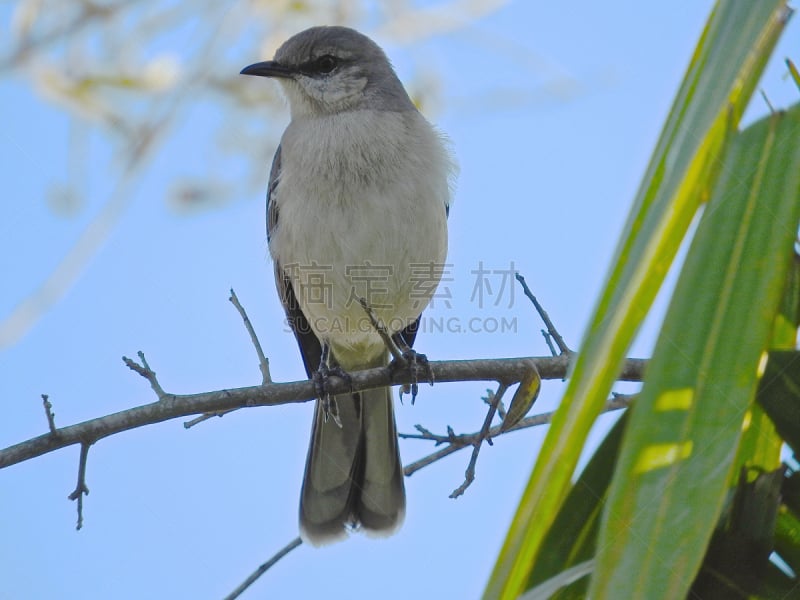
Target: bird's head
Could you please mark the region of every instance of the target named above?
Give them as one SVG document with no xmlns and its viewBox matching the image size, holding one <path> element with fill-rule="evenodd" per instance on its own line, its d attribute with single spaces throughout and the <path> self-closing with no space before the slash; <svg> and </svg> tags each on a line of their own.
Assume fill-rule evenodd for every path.
<svg viewBox="0 0 800 600">
<path fill-rule="evenodd" d="M 318 26 L 306 30 L 293 36 L 278 49 L 273 60 L 253 64 L 243 69 L 242 74 L 277 78 L 287 96 L 293 117 L 316 116 L 360 109 L 387 110 L 411 110 L 413 105 L 382 49 L 368 37 L 352 29 L 338 26 Z"/>
</svg>

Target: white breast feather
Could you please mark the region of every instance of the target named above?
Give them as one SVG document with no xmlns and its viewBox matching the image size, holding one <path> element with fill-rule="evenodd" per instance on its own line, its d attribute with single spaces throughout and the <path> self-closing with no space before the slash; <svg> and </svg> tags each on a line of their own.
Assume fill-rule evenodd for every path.
<svg viewBox="0 0 800 600">
<path fill-rule="evenodd" d="M 347 369 L 366 364 L 385 352 L 383 342 L 373 330 L 355 296 L 364 295 L 382 321 L 395 333 L 418 317 L 429 301 L 446 259 L 447 239 L 445 208 L 450 199 L 449 180 L 454 167 L 441 138 L 417 112 L 360 111 L 293 121 L 282 138 L 282 172 L 272 200 L 277 203 L 279 213 L 277 229 L 271 233 L 270 253 L 292 277 L 294 290 L 301 307 L 317 337 L 329 342 L 339 363 Z M 366 283 L 357 281 L 359 275 L 371 276 L 373 292 L 366 295 Z M 409 126 L 415 121 L 424 125 L 413 128 L 417 135 L 410 135 Z M 440 265 L 426 273 L 422 264 Z M 320 162 L 319 155 L 329 158 Z"/>
</svg>

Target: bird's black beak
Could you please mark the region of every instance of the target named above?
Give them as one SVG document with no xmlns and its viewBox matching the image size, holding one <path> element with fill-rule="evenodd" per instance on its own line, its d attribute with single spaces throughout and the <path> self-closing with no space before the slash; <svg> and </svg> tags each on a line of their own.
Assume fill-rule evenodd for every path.
<svg viewBox="0 0 800 600">
<path fill-rule="evenodd" d="M 293 70 L 281 65 L 274 61 L 265 61 L 246 66 L 239 74 L 267 77 L 276 77 L 289 78 L 293 76 Z"/>
</svg>

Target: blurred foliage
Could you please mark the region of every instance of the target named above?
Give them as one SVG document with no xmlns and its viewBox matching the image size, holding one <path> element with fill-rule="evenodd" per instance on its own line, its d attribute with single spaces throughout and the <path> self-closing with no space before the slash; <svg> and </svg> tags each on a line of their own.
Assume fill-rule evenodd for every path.
<svg viewBox="0 0 800 600">
<path fill-rule="evenodd" d="M 74 135 L 82 138 L 95 132 L 112 140 L 118 154 L 115 161 L 123 172 L 140 165 L 147 156 L 157 155 L 173 127 L 180 126 L 195 105 L 215 105 L 224 110 L 224 119 L 217 123 L 217 151 L 242 157 L 240 166 L 248 175 L 225 178 L 217 173 L 180 174 L 166 197 L 171 207 L 179 211 L 211 207 L 239 196 L 242 185 L 263 184 L 264 164 L 268 164 L 284 124 L 253 116 L 279 112 L 284 104 L 276 86 L 256 85 L 238 74 L 245 63 L 267 59 L 282 42 L 296 32 L 315 24 L 346 24 L 397 42 L 415 41 L 459 28 L 505 4 L 508 0 L 450 0 L 422 9 L 409 0 L 370 2 L 363 0 L 324 1 L 256 0 L 237 2 L 147 0 L 138 3 L 127 0 L 22 0 L 16 4 L 10 33 L 0 45 L 0 75 L 13 71 L 29 79 L 39 94 L 70 113 Z M 80 209 L 85 182 L 78 176 L 54 189 L 49 202 L 58 213 L 73 214 Z M 430 74 L 419 74 L 428 79 L 418 86 L 409 83 L 416 103 L 422 107 L 436 103 L 437 85 L 430 85 Z M 79 162 L 86 143 L 73 139 L 70 161 Z M 72 172 L 85 175 L 88 170 L 75 163 Z"/>
</svg>

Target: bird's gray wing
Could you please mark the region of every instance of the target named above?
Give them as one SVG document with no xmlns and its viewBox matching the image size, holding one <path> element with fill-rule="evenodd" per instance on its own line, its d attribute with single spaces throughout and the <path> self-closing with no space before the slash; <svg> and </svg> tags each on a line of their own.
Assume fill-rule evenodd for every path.
<svg viewBox="0 0 800 600">
<path fill-rule="evenodd" d="M 297 341 L 308 377 L 319 368 L 322 353 L 321 345 L 311 328 L 297 301 L 289 276 L 282 268 L 277 259 L 274 264 L 276 287 L 290 326 Z M 281 171 L 281 147 L 279 146 L 275 154 L 271 168 L 267 193 L 267 236 L 268 240 L 279 225 L 278 205 L 276 200 Z"/>
<path fill-rule="evenodd" d="M 271 234 L 276 228 L 278 221 L 278 215 L 277 202 L 275 201 L 276 191 L 279 181 L 281 170 L 281 146 L 279 145 L 274 155 L 271 167 L 267 191 L 266 203 L 267 231 L 267 239 L 270 240 Z"/>
<path fill-rule="evenodd" d="M 300 528 L 305 540 L 315 545 L 323 544 L 343 537 L 350 525 L 361 521 L 366 529 L 386 530 L 398 526 L 404 512 L 403 475 L 397 452 L 397 441 L 393 418 L 379 424 L 391 429 L 386 435 L 392 451 L 375 452 L 375 457 L 367 465 L 362 419 L 362 394 L 345 394 L 335 398 L 341 427 L 326 417 L 322 401 L 316 404 L 300 502 Z M 275 278 L 277 290 L 301 353 L 309 379 L 320 366 L 322 348 L 298 302 L 288 273 L 275 261 Z M 280 225 L 277 198 L 280 193 L 281 151 L 279 147 L 273 160 L 267 194 L 267 234 L 268 240 Z M 381 395 L 374 401 L 376 413 L 391 411 L 390 392 L 386 389 L 366 392 Z M 365 482 L 365 472 L 370 466 L 380 474 Z M 368 488 L 372 502 L 359 502 L 364 488 Z M 380 458 L 385 455 L 390 466 L 381 463 Z M 388 484 L 382 480 L 391 477 Z"/>
<path fill-rule="evenodd" d="M 402 336 L 409 348 L 413 348 L 415 340 L 419 327 L 421 316 L 421 314 L 405 328 L 401 332 Z M 445 206 L 446 217 L 449 217 L 449 212 L 450 206 L 447 202 Z"/>
</svg>

